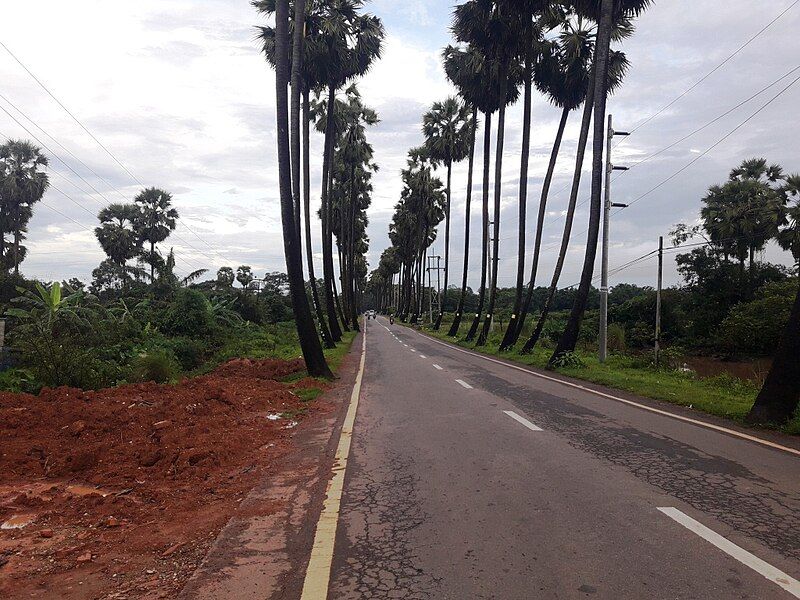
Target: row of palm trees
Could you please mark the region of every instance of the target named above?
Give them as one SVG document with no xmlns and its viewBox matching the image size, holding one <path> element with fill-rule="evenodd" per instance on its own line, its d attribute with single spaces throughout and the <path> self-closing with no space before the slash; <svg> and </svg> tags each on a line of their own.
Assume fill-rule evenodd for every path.
<svg viewBox="0 0 800 600">
<path fill-rule="evenodd" d="M 633 34 L 632 19 L 648 6 L 648 0 L 579 0 L 570 2 L 546 0 L 467 0 L 454 9 L 453 29 L 456 43 L 445 48 L 443 55 L 445 72 L 460 95 L 434 104 L 423 118 L 424 147 L 434 165 L 446 167 L 444 295 L 449 283 L 451 169 L 454 162 L 469 159 L 465 209 L 464 252 L 460 298 L 448 335 L 458 336 L 463 320 L 469 265 L 470 233 L 476 137 L 479 115 L 483 122 L 483 161 L 481 195 L 481 262 L 478 307 L 464 338 L 481 346 L 487 343 L 497 297 L 506 108 L 523 96 L 523 127 L 519 171 L 517 268 L 513 313 L 502 339 L 501 350 L 509 350 L 517 344 L 530 309 L 538 274 L 542 245 L 542 234 L 551 185 L 569 116 L 583 105 L 583 114 L 561 246 L 546 302 L 533 333 L 522 348 L 529 353 L 537 343 L 559 283 L 572 231 L 590 129 L 594 121 L 590 219 L 582 276 L 570 318 L 550 362 L 574 350 L 592 279 L 600 224 L 606 103 L 607 96 L 620 86 L 629 65 L 624 53 L 611 49 L 611 44 Z M 526 238 L 531 119 L 535 88 L 562 112 L 541 191 L 533 247 L 529 249 Z M 492 125 L 496 114 L 497 124 L 492 187 Z M 441 310 L 433 325 L 439 330 L 443 315 Z M 527 252 L 531 252 L 530 269 L 526 272 Z M 398 254 L 406 252 L 393 240 Z M 490 238 L 490 223 L 494 228 Z"/>
<path fill-rule="evenodd" d="M 349 86 L 344 99 L 337 99 L 337 93 L 365 73 L 381 55 L 384 32 L 380 19 L 363 11 L 364 0 L 255 0 L 254 5 L 261 14 L 274 20 L 274 25 L 259 26 L 259 35 L 266 58 L 276 72 L 276 89 L 279 186 L 284 244 L 289 284 L 299 339 L 309 373 L 314 376 L 332 377 L 321 346 L 332 347 L 341 340 L 344 329 L 358 328 L 359 297 L 366 278 L 366 210 L 370 202 L 372 174 L 376 168 L 372 160 L 372 149 L 366 141 L 365 127 L 378 122 L 375 113 L 364 105 L 356 89 Z M 319 287 L 313 263 L 310 169 L 310 128 L 313 121 L 324 136 L 320 212 L 323 266 L 322 291 Z M 303 221 L 305 225 L 305 252 L 314 313 L 309 305 L 304 281 L 302 237 Z M 333 237 L 336 237 L 339 256 L 341 295 L 335 284 Z M 319 99 L 312 103 L 311 94 Z"/>
</svg>

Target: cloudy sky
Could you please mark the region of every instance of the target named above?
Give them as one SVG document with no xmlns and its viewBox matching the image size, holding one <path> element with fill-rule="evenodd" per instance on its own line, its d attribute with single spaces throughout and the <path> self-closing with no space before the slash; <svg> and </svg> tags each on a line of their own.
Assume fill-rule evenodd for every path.
<svg viewBox="0 0 800 600">
<path fill-rule="evenodd" d="M 131 2 L 40 0 L 34 10 L 29 2 L 5 1 L 0 34 L 0 136 L 35 139 L 51 158 L 51 189 L 37 209 L 29 233 L 30 254 L 22 268 L 27 275 L 48 279 L 76 276 L 86 280 L 103 257 L 92 233 L 98 210 L 106 204 L 132 198 L 143 185 L 171 190 L 182 224 L 167 244 L 175 247 L 180 272 L 248 263 L 257 272 L 283 269 L 275 155 L 274 77 L 260 56 L 253 29 L 260 19 L 246 0 L 142 0 Z M 633 65 L 623 89 L 609 103 L 618 129 L 637 130 L 613 151 L 616 164 L 632 165 L 671 145 L 614 181 L 614 201 L 636 203 L 613 218 L 611 266 L 622 265 L 654 249 L 675 222 L 696 220 L 705 188 L 724 179 L 731 167 L 747 157 L 762 156 L 792 172 L 800 171 L 797 114 L 800 98 L 800 81 L 761 109 L 800 75 L 800 6 L 796 0 L 729 0 L 721 7 L 719 0 L 659 0 L 637 23 L 637 34 L 623 45 Z M 359 84 L 367 103 L 377 109 L 382 121 L 369 132 L 381 170 L 376 177 L 370 229 L 372 267 L 388 243 L 388 224 L 400 191 L 400 175 L 408 148 L 421 143 L 420 118 L 430 104 L 453 93 L 440 66 L 440 49 L 449 42 L 451 0 L 373 0 L 368 9 L 383 18 L 387 32 L 383 58 Z M 501 285 L 512 285 L 515 267 L 517 175 L 521 134 L 521 103 L 509 109 L 501 222 Z M 544 233 L 545 243 L 541 280 L 549 279 L 560 234 L 579 115 L 574 115 L 561 156 Z M 542 178 L 559 114 L 542 97 L 535 98 L 529 212 L 535 212 Z M 461 261 L 466 164 L 458 166 L 454 176 L 452 257 Z M 583 252 L 587 213 L 578 213 L 570 256 L 562 282 L 567 285 L 577 282 Z M 654 283 L 655 261 L 647 260 L 615 275 L 611 282 Z M 790 6 L 788 11 L 735 56 L 652 120 L 647 119 L 686 91 Z M 12 56 L 11 52 L 109 150 L 107 154 Z M 670 284 L 679 281 L 670 256 L 665 277 Z M 787 257 L 771 247 L 766 258 L 787 263 Z M 314 157 L 321 157 L 320 140 L 314 139 Z M 672 144 L 707 124 L 705 128 L 678 144 Z M 744 105 L 714 121 L 748 98 Z"/>
</svg>

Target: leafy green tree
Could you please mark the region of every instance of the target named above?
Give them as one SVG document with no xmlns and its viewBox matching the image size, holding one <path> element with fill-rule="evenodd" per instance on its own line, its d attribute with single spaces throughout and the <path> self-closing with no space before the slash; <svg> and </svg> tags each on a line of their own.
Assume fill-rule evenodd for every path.
<svg viewBox="0 0 800 600">
<path fill-rule="evenodd" d="M 0 259 L 3 269 L 7 271 L 13 265 L 15 275 L 19 275 L 19 266 L 26 254 L 26 250 L 21 244 L 33 213 L 33 206 L 42 199 L 45 192 L 49 186 L 49 178 L 45 170 L 48 165 L 48 159 L 38 147 L 26 141 L 10 140 L 0 147 Z M 13 235 L 10 261 L 7 256 L 5 234 Z"/>
<path fill-rule="evenodd" d="M 142 243 L 149 244 L 149 250 L 144 256 L 145 261 L 150 267 L 150 279 L 154 281 L 156 268 L 163 262 L 157 254 L 155 245 L 165 241 L 176 227 L 179 215 L 176 209 L 172 208 L 172 197 L 167 191 L 152 187 L 142 191 L 133 199 L 140 212 L 135 227 Z"/>
</svg>

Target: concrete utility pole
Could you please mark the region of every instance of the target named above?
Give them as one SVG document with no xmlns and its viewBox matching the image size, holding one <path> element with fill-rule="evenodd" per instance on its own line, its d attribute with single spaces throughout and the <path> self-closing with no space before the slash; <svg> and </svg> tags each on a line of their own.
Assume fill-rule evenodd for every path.
<svg viewBox="0 0 800 600">
<path fill-rule="evenodd" d="M 437 316 L 441 310 L 441 284 L 440 271 L 444 269 L 441 266 L 441 261 L 442 257 L 437 255 L 427 257 L 428 261 L 427 265 L 429 296 L 429 307 L 431 323 L 433 323 L 434 306 L 436 309 Z M 434 298 L 432 287 L 432 281 L 431 271 L 436 271 L 437 287 L 437 292 Z M 436 262 L 436 267 L 432 266 L 434 261 Z"/>
<path fill-rule="evenodd" d="M 604 216 L 603 221 L 601 279 L 600 298 L 601 303 L 600 312 L 599 357 L 601 363 L 605 362 L 607 357 L 608 295 L 608 265 L 610 212 L 613 207 L 626 208 L 627 204 L 611 203 L 611 176 L 614 170 L 625 171 L 628 167 L 617 167 L 612 164 L 611 159 L 612 141 L 615 136 L 629 136 L 628 132 L 615 132 L 613 128 L 612 115 L 608 115 L 608 127 L 606 143 L 606 163 L 605 186 Z"/>
<path fill-rule="evenodd" d="M 491 274 L 493 266 L 492 261 L 492 247 L 494 240 L 494 229 L 495 221 L 489 221 L 488 224 L 489 233 L 487 250 L 488 254 L 488 259 L 487 264 L 489 269 L 488 276 L 489 280 L 491 280 Z M 494 331 L 494 315 L 491 315 L 490 328 L 491 331 Z M 487 285 L 491 285 L 489 281 Z"/>
<path fill-rule="evenodd" d="M 657 367 L 659 366 L 660 356 L 661 326 L 662 292 L 663 270 L 663 236 L 659 236 L 659 242 L 658 265 L 658 277 L 657 286 L 656 309 L 655 340 L 655 363 Z"/>
</svg>

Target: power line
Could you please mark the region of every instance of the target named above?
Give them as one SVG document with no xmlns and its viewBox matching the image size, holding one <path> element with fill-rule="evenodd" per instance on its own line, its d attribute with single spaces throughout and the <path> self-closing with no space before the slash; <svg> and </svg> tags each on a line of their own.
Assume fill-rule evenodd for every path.
<svg viewBox="0 0 800 600">
<path fill-rule="evenodd" d="M 693 165 L 719 145 L 730 137 L 756 116 L 762 112 L 800 80 L 800 76 L 798 76 L 757 110 L 750 115 L 733 129 L 681 168 L 649 190 L 628 203 L 628 208 L 643 199 L 673 179 Z M 626 209 L 620 208 L 614 215 Z"/>
<path fill-rule="evenodd" d="M 633 133 L 657 117 L 684 97 L 706 80 L 713 74 L 729 62 L 743 50 L 747 47 L 800 2 L 800 0 L 796 0 L 740 46 L 730 55 L 712 69 L 691 86 L 649 117 L 632 129 L 630 133 Z M 615 148 L 625 141 L 624 139 L 614 146 Z"/>
<path fill-rule="evenodd" d="M 6 51 L 28 74 L 92 139 L 99 146 L 140 186 L 145 187 L 145 184 L 130 171 L 99 139 L 67 108 L 48 88 L 0 39 L 0 44 Z M 183 226 L 199 240 L 211 249 L 211 251 L 225 262 L 234 262 L 223 256 L 206 240 L 199 235 L 184 222 Z M 199 252 L 203 253 L 195 248 L 193 248 Z M 187 245 L 192 246 L 184 241 Z"/>
<path fill-rule="evenodd" d="M 0 109 L 14 121 L 19 126 L 50 153 L 55 158 L 92 190 L 101 197 L 110 205 L 112 201 L 103 193 L 81 175 L 77 171 L 55 152 L 44 142 L 4 107 L 0 104 Z M 185 240 L 177 234 L 172 234 L 180 241 L 190 248 L 201 254 L 213 263 L 214 259 L 209 255 Z M 40 127 L 30 118 L 16 108 L 13 103 L 9 102 L 5 97 L 0 94 L 0 96 L 20 113 L 25 118 L 49 137 L 55 141 L 57 141 Z M 68 182 L 81 192 L 85 193 L 85 190 L 81 190 L 75 183 L 64 177 Z M 91 194 L 86 195 L 97 202 L 102 206 L 102 202 L 91 196 Z M 223 260 L 227 260 L 216 252 L 212 249 Z M 53 170 L 53 172 L 63 177 L 64 176 Z M 5 139 L 11 139 L 4 135 Z"/>
<path fill-rule="evenodd" d="M 798 65 L 774 81 L 746 99 L 741 101 L 733 107 L 713 119 L 685 136 L 642 159 L 630 166 L 628 171 L 652 159 L 669 150 L 724 118 L 762 94 L 800 69 L 800 65 Z M 624 175 L 627 171 L 621 171 L 615 176 L 615 180 L 619 177 Z"/>
</svg>

